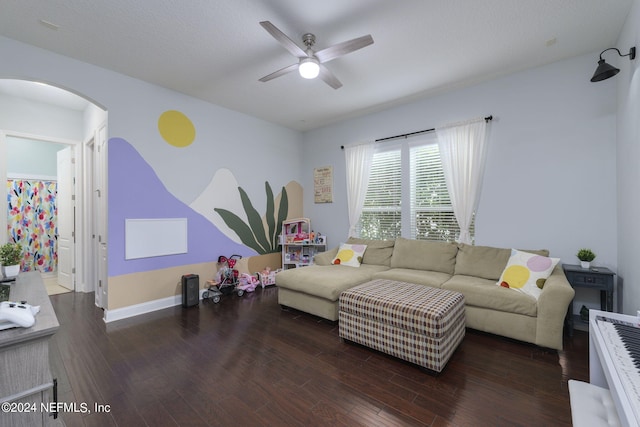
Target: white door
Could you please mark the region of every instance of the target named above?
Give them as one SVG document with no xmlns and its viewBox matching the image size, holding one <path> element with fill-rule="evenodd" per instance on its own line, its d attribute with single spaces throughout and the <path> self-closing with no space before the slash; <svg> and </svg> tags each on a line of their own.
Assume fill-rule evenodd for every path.
<svg viewBox="0 0 640 427">
<path fill-rule="evenodd" d="M 58 232 L 58 284 L 70 290 L 74 290 L 74 246 L 75 232 L 74 181 L 73 148 L 71 146 L 57 152 L 57 172 L 58 186 L 57 190 Z"/>
</svg>

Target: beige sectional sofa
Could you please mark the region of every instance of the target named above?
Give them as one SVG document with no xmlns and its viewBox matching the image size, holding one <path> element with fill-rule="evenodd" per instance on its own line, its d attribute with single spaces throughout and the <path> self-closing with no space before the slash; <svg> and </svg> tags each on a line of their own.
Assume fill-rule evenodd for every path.
<svg viewBox="0 0 640 427">
<path fill-rule="evenodd" d="M 330 264 L 339 248 L 316 255 L 315 265 L 282 271 L 275 276 L 278 289 L 278 301 L 280 305 L 297 309 L 333 321 L 338 320 L 338 300 L 342 291 L 373 279 L 390 279 L 457 291 L 464 295 L 467 327 L 555 349 L 562 349 L 564 319 L 575 292 L 566 279 L 559 263 L 546 281 L 538 299 L 511 289 L 506 289 L 496 285 L 511 256 L 511 249 L 399 238 L 394 241 L 381 241 L 350 238 L 347 243 L 367 245 L 361 265 L 357 267 Z M 548 256 L 548 250 L 529 251 L 540 255 Z"/>
</svg>

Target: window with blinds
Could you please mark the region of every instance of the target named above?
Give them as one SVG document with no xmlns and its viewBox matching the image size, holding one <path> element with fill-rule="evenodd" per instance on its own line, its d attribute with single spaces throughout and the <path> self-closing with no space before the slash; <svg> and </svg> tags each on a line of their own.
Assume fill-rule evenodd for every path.
<svg viewBox="0 0 640 427">
<path fill-rule="evenodd" d="M 454 214 L 446 184 L 437 142 L 432 144 L 410 147 L 410 191 L 411 223 L 410 234 L 412 238 L 427 240 L 454 241 L 459 237 L 460 232 L 458 224 Z M 470 231 L 473 238 L 473 224 Z"/>
<path fill-rule="evenodd" d="M 390 240 L 400 236 L 402 228 L 401 211 L 402 190 L 401 167 L 401 149 L 396 150 L 374 153 L 368 187 L 363 209 L 357 229 L 360 237 L 369 239 Z"/>
<path fill-rule="evenodd" d="M 460 231 L 455 217 L 446 185 L 437 143 L 434 136 L 426 139 L 424 144 L 408 146 L 405 142 L 402 148 L 389 151 L 384 151 L 374 154 L 368 187 L 363 210 L 357 229 L 359 237 L 371 239 L 392 239 L 404 235 L 414 239 L 448 241 L 454 241 L 459 237 Z M 402 205 L 410 207 L 404 214 L 405 223 L 403 228 Z M 473 240 L 474 232 L 474 224 L 472 223 L 470 231 Z M 409 172 L 403 171 L 403 165 L 408 165 Z M 410 181 L 403 186 L 403 179 Z M 404 162 L 403 156 L 408 157 Z"/>
</svg>

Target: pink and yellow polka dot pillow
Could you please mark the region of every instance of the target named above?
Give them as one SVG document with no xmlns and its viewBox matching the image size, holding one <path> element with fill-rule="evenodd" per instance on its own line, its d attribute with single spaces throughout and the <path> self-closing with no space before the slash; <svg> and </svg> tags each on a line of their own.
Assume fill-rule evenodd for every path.
<svg viewBox="0 0 640 427">
<path fill-rule="evenodd" d="M 354 267 L 359 267 L 362 262 L 363 256 L 366 249 L 368 245 L 358 244 L 348 244 L 344 243 L 340 245 L 337 256 L 332 260 L 332 264 L 337 265 L 344 265 Z"/>
<path fill-rule="evenodd" d="M 551 274 L 556 265 L 561 260 L 558 258 L 552 258 L 512 249 L 511 256 L 497 284 L 497 285 L 524 293 L 533 297 L 537 300 L 547 279 Z"/>
</svg>

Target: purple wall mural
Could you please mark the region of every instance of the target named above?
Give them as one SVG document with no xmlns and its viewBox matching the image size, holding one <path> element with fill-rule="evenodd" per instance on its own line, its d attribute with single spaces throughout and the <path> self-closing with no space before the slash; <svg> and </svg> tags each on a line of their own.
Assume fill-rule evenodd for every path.
<svg viewBox="0 0 640 427">
<path fill-rule="evenodd" d="M 256 255 L 255 251 L 228 238 L 214 226 L 211 222 L 169 193 L 149 164 L 144 160 L 131 144 L 121 138 L 110 138 L 108 149 L 108 165 L 109 187 L 108 201 L 109 231 L 109 244 L 108 275 L 115 276 L 184 265 L 216 261 L 219 255 L 237 254 L 244 257 Z M 188 253 L 130 260 L 125 260 L 125 219 L 137 218 L 188 218 Z"/>
</svg>

